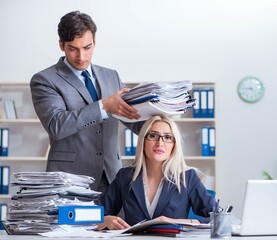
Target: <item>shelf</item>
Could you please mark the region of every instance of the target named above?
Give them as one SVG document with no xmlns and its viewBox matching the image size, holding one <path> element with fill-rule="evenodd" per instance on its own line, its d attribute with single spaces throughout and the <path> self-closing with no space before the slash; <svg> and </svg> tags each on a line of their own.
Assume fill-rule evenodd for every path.
<svg viewBox="0 0 277 240">
<path fill-rule="evenodd" d="M 30 123 L 40 123 L 39 119 L 35 118 L 37 119 L 28 118 L 30 119 L 26 118 L 23 118 L 25 119 L 0 119 L 0 123 L 16 123 L 16 124 L 20 123 L 18 124 L 23 123 L 21 124 Z"/>
<path fill-rule="evenodd" d="M 29 161 L 33 162 L 40 161 L 47 161 L 47 158 L 46 157 L 38 156 L 32 156 L 30 157 L 26 156 L 22 157 L 14 156 L 16 157 L 10 156 L 6 157 L 0 157 L 0 163 L 3 162 L 16 162 L 25 161 L 23 162 Z"/>
<path fill-rule="evenodd" d="M 217 120 L 214 118 L 190 118 L 182 117 L 178 118 L 176 117 L 172 117 L 172 119 L 176 122 L 193 122 L 191 123 L 200 122 L 214 122 Z"/>
<path fill-rule="evenodd" d="M 205 157 L 203 156 L 185 156 L 184 159 L 186 161 L 215 161 L 216 157 L 214 156 Z M 129 161 L 133 161 L 135 158 L 135 156 L 121 156 L 121 160 L 127 161 L 131 160 Z"/>
<path fill-rule="evenodd" d="M 0 194 L 0 199 L 11 199 L 11 195 L 9 194 Z"/>
</svg>

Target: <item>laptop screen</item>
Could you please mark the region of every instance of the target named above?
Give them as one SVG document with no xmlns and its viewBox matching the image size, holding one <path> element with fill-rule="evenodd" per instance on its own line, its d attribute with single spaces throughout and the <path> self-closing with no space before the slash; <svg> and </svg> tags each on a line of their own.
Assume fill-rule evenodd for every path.
<svg viewBox="0 0 277 240">
<path fill-rule="evenodd" d="M 277 217 L 277 180 L 248 180 L 247 182 L 244 203 L 242 218 L 242 223 L 241 228 L 240 235 L 277 235 L 277 225 L 276 221 Z"/>
</svg>

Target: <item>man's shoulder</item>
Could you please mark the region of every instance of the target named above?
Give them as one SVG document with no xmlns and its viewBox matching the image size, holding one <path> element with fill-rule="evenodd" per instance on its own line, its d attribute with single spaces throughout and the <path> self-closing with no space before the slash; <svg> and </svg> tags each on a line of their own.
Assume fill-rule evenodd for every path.
<svg viewBox="0 0 277 240">
<path fill-rule="evenodd" d="M 98 70 L 109 71 L 113 71 L 111 72 L 117 71 L 111 68 L 106 67 L 94 64 L 92 64 L 93 69 L 97 70 L 100 71 Z"/>
<path fill-rule="evenodd" d="M 61 57 L 58 62 L 52 65 L 47 67 L 47 68 L 41 70 L 35 74 L 33 75 L 47 75 L 52 73 L 56 73 L 57 72 L 59 68 L 66 66 L 61 59 Z"/>
</svg>

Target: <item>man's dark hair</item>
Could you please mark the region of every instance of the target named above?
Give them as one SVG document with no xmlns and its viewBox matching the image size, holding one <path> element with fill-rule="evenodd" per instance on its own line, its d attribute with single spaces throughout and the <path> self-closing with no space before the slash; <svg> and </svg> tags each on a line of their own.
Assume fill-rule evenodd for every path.
<svg viewBox="0 0 277 240">
<path fill-rule="evenodd" d="M 96 25 L 89 15 L 88 15 L 79 11 L 74 11 L 67 14 L 62 17 L 59 24 L 58 25 L 58 34 L 60 38 L 60 41 L 64 43 L 65 42 L 73 41 L 75 37 L 82 37 L 84 33 L 88 30 L 92 31 L 93 38 L 94 40 L 97 29 Z"/>
</svg>

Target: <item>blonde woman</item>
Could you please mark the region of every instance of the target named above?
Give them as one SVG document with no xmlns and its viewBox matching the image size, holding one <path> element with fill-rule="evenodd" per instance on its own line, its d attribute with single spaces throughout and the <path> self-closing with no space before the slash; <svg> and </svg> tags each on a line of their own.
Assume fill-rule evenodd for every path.
<svg viewBox="0 0 277 240">
<path fill-rule="evenodd" d="M 108 188 L 101 200 L 101 203 L 104 207 L 105 211 L 104 223 L 98 226 L 98 230 L 105 228 L 112 229 L 124 229 L 141 221 L 146 219 L 148 220 L 156 218 L 172 222 L 195 222 L 198 220 L 187 219 L 190 207 L 192 207 L 196 214 L 204 217 L 208 217 L 213 208 L 214 198 L 208 194 L 204 186 L 201 182 L 199 178 L 196 170 L 187 166 L 184 159 L 181 142 L 182 138 L 177 126 L 170 118 L 163 116 L 153 116 L 144 123 L 138 138 L 137 149 L 134 165 L 130 167 L 123 168 L 117 173 L 116 178 Z M 122 206 L 125 213 L 125 220 L 117 216 Z"/>
</svg>

